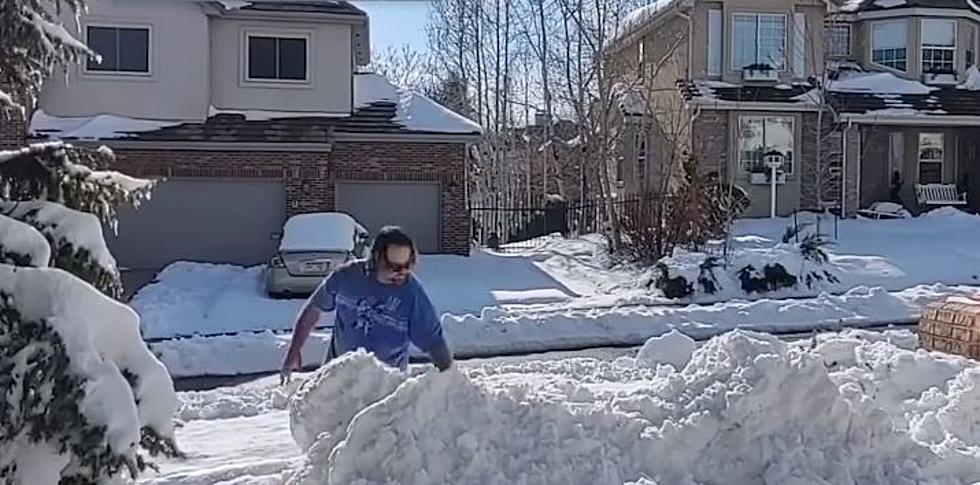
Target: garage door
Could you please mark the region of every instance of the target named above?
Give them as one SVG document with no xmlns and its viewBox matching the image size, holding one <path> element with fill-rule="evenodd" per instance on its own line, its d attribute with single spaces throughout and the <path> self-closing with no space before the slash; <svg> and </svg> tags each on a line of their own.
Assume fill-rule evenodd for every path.
<svg viewBox="0 0 980 485">
<path fill-rule="evenodd" d="M 409 183 L 349 182 L 337 182 L 335 196 L 337 210 L 348 213 L 364 225 L 372 234 L 376 234 L 380 228 L 386 225 L 397 225 L 402 227 L 417 241 L 420 251 L 430 253 L 439 251 L 440 216 L 440 193 L 438 184 Z"/>
<path fill-rule="evenodd" d="M 251 265 L 265 262 L 274 253 L 277 243 L 272 237 L 273 233 L 281 232 L 285 217 L 285 192 L 281 182 L 264 180 L 227 180 L 171 179 L 158 185 L 149 201 L 144 202 L 137 210 L 128 209 L 120 214 L 118 236 L 107 235 L 108 243 L 120 267 L 133 271 L 157 270 L 171 262 L 180 260 Z"/>
</svg>

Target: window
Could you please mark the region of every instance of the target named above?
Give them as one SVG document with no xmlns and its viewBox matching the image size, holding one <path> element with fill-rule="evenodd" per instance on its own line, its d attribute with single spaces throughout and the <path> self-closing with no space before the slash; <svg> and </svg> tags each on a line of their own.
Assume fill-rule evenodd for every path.
<svg viewBox="0 0 980 485">
<path fill-rule="evenodd" d="M 708 11 L 708 74 L 714 76 L 719 76 L 722 74 L 723 44 L 723 19 L 722 10 L 718 9 L 712 9 Z"/>
<path fill-rule="evenodd" d="M 872 62 L 882 66 L 904 71 L 907 69 L 907 49 L 906 45 L 907 33 L 907 22 L 903 21 L 877 22 L 872 24 Z"/>
<path fill-rule="evenodd" d="M 967 36 L 966 35 L 965 57 L 966 69 L 976 64 L 976 53 L 977 32 L 976 25 L 972 24 L 967 24 L 966 28 Z"/>
<path fill-rule="evenodd" d="M 794 117 L 782 116 L 742 116 L 739 120 L 738 155 L 740 170 L 745 173 L 753 173 L 764 172 L 768 170 L 763 163 L 763 157 L 766 153 L 777 151 L 784 156 L 783 171 L 788 174 L 792 174 L 794 170 Z"/>
<path fill-rule="evenodd" d="M 901 175 L 903 172 L 904 160 L 905 154 L 903 133 L 899 131 L 889 133 L 889 178 L 897 171 Z"/>
<path fill-rule="evenodd" d="M 252 35 L 247 35 L 247 80 L 276 81 L 307 81 L 307 37 L 279 37 Z"/>
<path fill-rule="evenodd" d="M 634 148 L 636 159 L 636 171 L 638 179 L 644 179 L 646 174 L 647 154 L 647 141 L 645 132 L 641 130 L 634 135 Z"/>
<path fill-rule="evenodd" d="M 645 78 L 645 63 L 646 59 L 645 54 L 645 38 L 641 38 L 638 44 L 638 67 L 639 79 L 644 80 Z"/>
<path fill-rule="evenodd" d="M 944 159 L 944 137 L 942 133 L 919 133 L 918 157 L 919 173 L 918 179 L 920 184 L 937 183 L 941 183 Z"/>
<path fill-rule="evenodd" d="M 955 50 L 956 24 L 954 20 L 930 19 L 922 19 L 922 71 L 930 73 L 955 73 L 955 66 L 954 62 Z"/>
<path fill-rule="evenodd" d="M 86 67 L 87 71 L 98 72 L 149 74 L 149 28 L 144 28 L 89 26 L 86 29 L 86 39 L 87 45 L 101 56 L 101 63 L 89 58 Z"/>
<path fill-rule="evenodd" d="M 825 34 L 826 52 L 829 57 L 849 57 L 851 54 L 851 28 L 850 24 L 840 23 L 828 23 L 825 27 Z"/>
<path fill-rule="evenodd" d="M 736 69 L 742 69 L 754 66 L 769 66 L 770 68 L 782 70 L 785 64 L 786 36 L 786 16 L 782 14 L 758 14 L 736 13 L 734 17 L 733 50 L 733 64 Z"/>
</svg>

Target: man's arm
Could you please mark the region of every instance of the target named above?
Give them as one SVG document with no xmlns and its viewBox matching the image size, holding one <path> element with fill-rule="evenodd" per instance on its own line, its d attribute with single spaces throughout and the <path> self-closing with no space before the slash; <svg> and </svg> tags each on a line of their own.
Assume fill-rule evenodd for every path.
<svg viewBox="0 0 980 485">
<path fill-rule="evenodd" d="M 428 353 L 432 361 L 440 371 L 444 371 L 452 367 L 454 361 L 449 347 L 443 335 L 441 323 L 436 315 L 435 309 L 427 295 L 420 284 L 416 284 L 415 303 L 409 326 L 409 336 L 411 341 L 422 350 Z"/>
<path fill-rule="evenodd" d="M 307 301 L 303 309 L 299 315 L 294 325 L 293 335 L 282 366 L 282 374 L 287 377 L 289 373 L 302 367 L 302 348 L 323 312 L 329 312 L 335 310 L 335 303 L 338 274 L 337 270 L 326 277 Z"/>
</svg>

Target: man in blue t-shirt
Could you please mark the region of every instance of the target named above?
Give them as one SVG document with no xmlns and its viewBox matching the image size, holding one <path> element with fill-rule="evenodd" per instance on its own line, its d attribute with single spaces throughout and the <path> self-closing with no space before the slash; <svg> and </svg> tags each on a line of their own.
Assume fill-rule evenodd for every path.
<svg viewBox="0 0 980 485">
<path fill-rule="evenodd" d="M 333 271 L 320 285 L 307 302 L 295 325 L 293 336 L 282 367 L 282 380 L 287 380 L 291 371 L 301 368 L 301 349 L 322 312 L 337 312 L 326 361 L 361 347 L 389 365 L 406 371 L 408 364 L 410 342 L 429 354 L 432 360 L 440 370 L 450 369 L 454 361 L 442 333 L 442 328 L 433 306 L 421 285 L 411 274 L 418 256 L 413 240 L 398 227 L 385 227 L 378 234 L 372 247 L 371 258 L 346 264 Z"/>
</svg>

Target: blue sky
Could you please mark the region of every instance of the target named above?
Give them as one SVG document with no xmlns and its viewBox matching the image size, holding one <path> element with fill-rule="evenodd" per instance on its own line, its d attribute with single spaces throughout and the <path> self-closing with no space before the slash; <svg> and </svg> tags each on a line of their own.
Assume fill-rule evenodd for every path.
<svg viewBox="0 0 980 485">
<path fill-rule="evenodd" d="M 371 36 L 372 50 L 380 51 L 384 50 L 389 46 L 399 47 L 405 43 L 420 51 L 427 51 L 427 40 L 424 28 L 426 23 L 431 4 L 426 0 L 350 0 L 355 5 L 368 13 L 371 24 Z"/>
</svg>

